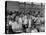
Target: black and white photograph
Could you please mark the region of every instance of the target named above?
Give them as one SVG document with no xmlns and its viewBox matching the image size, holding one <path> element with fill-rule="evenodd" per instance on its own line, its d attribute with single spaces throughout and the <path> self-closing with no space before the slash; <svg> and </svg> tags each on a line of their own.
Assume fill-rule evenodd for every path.
<svg viewBox="0 0 46 35">
<path fill-rule="evenodd" d="M 13 1 L 5 1 L 5 34 L 15 34 L 28 33 L 36 33 L 45 32 L 45 3 L 41 3 L 35 2 L 37 3 L 33 2 L 25 2 Z"/>
</svg>

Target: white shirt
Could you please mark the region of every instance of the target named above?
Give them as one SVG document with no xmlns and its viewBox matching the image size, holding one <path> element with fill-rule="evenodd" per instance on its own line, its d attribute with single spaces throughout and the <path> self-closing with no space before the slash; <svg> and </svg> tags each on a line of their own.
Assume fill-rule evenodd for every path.
<svg viewBox="0 0 46 35">
<path fill-rule="evenodd" d="M 23 18 L 19 17 L 18 22 L 21 23 L 22 23 L 22 19 Z"/>
<path fill-rule="evenodd" d="M 13 24 L 12 22 L 12 29 L 18 29 L 22 28 L 22 25 L 17 23 L 16 20 Z"/>
<path fill-rule="evenodd" d="M 31 27 L 31 19 L 29 19 L 29 27 Z"/>
<path fill-rule="evenodd" d="M 28 16 L 24 16 L 23 19 L 24 23 L 22 24 L 27 24 L 27 20 L 28 22 L 27 17 Z"/>
</svg>

